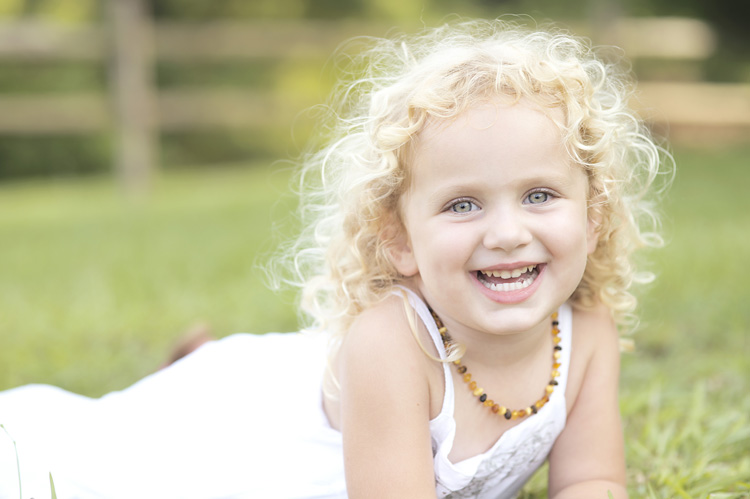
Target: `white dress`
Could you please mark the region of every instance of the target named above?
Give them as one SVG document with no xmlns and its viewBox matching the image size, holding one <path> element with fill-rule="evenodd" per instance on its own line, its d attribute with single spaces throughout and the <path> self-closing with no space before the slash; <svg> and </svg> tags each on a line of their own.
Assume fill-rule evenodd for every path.
<svg viewBox="0 0 750 499">
<path fill-rule="evenodd" d="M 10 435 L 0 429 L 0 499 L 19 497 L 15 439 L 24 498 L 50 498 L 49 473 L 53 476 L 58 499 L 81 498 L 346 498 L 341 435 L 330 427 L 323 412 L 320 386 L 326 362 L 327 336 L 318 332 L 258 335 L 238 334 L 204 345 L 193 354 L 121 391 L 94 400 L 46 385 L 29 385 L 0 393 L 0 422 Z M 445 395 L 441 412 L 431 423 L 437 497 L 512 498 L 544 460 L 565 423 L 565 388 L 570 350 L 570 307 L 562 306 L 559 316 L 563 354 L 559 385 L 545 407 L 510 430 L 487 452 L 456 464 L 448 460 L 455 433 L 453 383 L 445 364 Z M 426 305 L 411 292 L 409 299 L 430 332 L 442 356 L 443 346 Z"/>
</svg>

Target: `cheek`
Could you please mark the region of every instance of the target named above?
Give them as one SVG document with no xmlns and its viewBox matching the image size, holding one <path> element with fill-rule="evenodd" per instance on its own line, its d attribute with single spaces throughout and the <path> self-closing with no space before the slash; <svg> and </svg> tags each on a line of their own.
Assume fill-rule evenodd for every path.
<svg viewBox="0 0 750 499">
<path fill-rule="evenodd" d="M 423 273 L 430 268 L 434 271 L 448 270 L 457 266 L 463 266 L 472 253 L 475 245 L 471 234 L 454 225 L 446 227 L 420 227 L 413 231 L 413 246 L 417 260 L 420 264 L 420 269 Z"/>
<path fill-rule="evenodd" d="M 577 210 L 574 212 L 569 212 L 565 215 L 559 217 L 554 225 L 554 245 L 556 250 L 560 253 L 565 253 L 570 258 L 586 261 L 591 245 L 589 222 L 585 213 Z"/>
</svg>

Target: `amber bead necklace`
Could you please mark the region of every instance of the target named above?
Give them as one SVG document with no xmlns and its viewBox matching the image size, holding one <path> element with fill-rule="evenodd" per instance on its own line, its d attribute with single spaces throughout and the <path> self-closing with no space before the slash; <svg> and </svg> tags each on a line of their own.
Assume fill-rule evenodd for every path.
<svg viewBox="0 0 750 499">
<path fill-rule="evenodd" d="M 561 365 L 560 359 L 562 347 L 560 345 L 558 314 L 556 312 L 551 315 L 552 323 L 551 329 L 553 344 L 553 349 L 551 379 L 545 388 L 544 396 L 528 407 L 517 410 L 512 410 L 496 403 L 485 393 L 483 388 L 479 386 L 460 359 L 453 362 L 457 369 L 458 373 L 462 375 L 464 382 L 468 384 L 469 389 L 478 400 L 495 414 L 502 416 L 507 420 L 523 418 L 536 413 L 549 401 L 551 395 L 558 383 L 557 379 L 560 374 L 559 369 Z M 431 308 L 430 310 L 442 339 L 447 351 L 452 340 L 441 320 Z"/>
</svg>

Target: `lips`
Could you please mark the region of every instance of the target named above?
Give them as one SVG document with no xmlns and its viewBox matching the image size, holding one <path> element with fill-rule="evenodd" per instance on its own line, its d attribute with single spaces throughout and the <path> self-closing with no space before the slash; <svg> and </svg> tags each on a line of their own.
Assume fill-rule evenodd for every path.
<svg viewBox="0 0 750 499">
<path fill-rule="evenodd" d="M 508 292 L 522 290 L 531 286 L 539 275 L 539 265 L 527 265 L 512 269 L 492 270 L 481 270 L 476 272 L 477 280 L 486 288 L 493 291 Z"/>
</svg>

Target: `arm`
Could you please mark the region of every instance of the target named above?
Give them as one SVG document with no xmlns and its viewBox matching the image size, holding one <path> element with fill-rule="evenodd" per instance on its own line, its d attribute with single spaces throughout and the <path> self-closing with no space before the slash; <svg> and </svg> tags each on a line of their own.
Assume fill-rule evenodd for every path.
<svg viewBox="0 0 750 499">
<path fill-rule="evenodd" d="M 430 399 L 426 357 L 419 349 L 408 327 L 402 303 L 394 299 L 362 314 L 356 321 L 345 339 L 340 352 L 341 416 L 347 489 L 350 498 L 374 497 L 381 498 L 435 498 L 435 486 L 429 427 L 429 403 Z"/>
<path fill-rule="evenodd" d="M 626 498 L 624 447 L 618 400 L 619 367 L 620 363 L 617 331 L 608 313 L 604 310 L 595 312 L 580 312 L 581 318 L 574 327 L 575 332 L 573 353 L 580 355 L 582 360 L 588 359 L 578 395 L 568 417 L 565 428 L 555 444 L 550 455 L 549 496 L 555 499 L 607 499 L 609 491 L 615 499 Z"/>
</svg>

